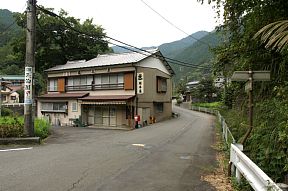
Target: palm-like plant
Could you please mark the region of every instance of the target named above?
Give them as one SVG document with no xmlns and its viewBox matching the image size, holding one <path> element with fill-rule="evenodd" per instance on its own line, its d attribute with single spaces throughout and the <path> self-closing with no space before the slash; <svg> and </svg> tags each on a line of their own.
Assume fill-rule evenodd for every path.
<svg viewBox="0 0 288 191">
<path fill-rule="evenodd" d="M 265 47 L 268 48 L 276 49 L 276 51 L 282 51 L 287 48 L 288 42 L 288 20 L 281 20 L 283 21 L 279 21 L 271 23 L 265 26 L 258 31 L 254 36 L 254 38 L 260 37 L 261 41 L 264 43 L 266 43 Z"/>
</svg>

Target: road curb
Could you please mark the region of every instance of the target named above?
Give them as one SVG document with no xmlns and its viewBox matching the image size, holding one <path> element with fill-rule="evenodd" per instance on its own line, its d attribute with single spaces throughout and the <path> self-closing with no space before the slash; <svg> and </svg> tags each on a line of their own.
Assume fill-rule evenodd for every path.
<svg viewBox="0 0 288 191">
<path fill-rule="evenodd" d="M 0 138 L 0 145 L 11 144 L 40 144 L 40 140 L 41 141 L 40 137 L 27 137 L 23 138 Z"/>
</svg>

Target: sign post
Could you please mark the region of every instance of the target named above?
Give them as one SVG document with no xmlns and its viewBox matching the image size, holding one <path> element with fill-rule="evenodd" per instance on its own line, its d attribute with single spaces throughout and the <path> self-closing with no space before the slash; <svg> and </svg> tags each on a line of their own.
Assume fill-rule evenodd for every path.
<svg viewBox="0 0 288 191">
<path fill-rule="evenodd" d="M 233 81 L 246 81 L 245 87 L 245 91 L 249 92 L 248 93 L 249 98 L 249 106 L 248 104 L 249 110 L 249 128 L 241 142 L 241 143 L 243 146 L 249 136 L 253 128 L 253 106 L 254 108 L 253 101 L 253 81 L 270 81 L 270 71 L 254 71 L 250 70 L 248 71 L 235 71 L 232 76 L 231 79 Z"/>
</svg>

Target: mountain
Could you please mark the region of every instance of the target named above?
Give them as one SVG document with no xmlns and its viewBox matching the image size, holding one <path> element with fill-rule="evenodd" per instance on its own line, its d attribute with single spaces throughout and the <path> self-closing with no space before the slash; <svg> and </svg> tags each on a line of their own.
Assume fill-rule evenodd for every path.
<svg viewBox="0 0 288 191">
<path fill-rule="evenodd" d="M 207 31 L 199 31 L 195 33 L 194 33 L 191 35 L 184 38 L 183 39 L 168 43 L 165 43 L 163 44 L 158 47 L 162 54 L 168 57 L 174 58 L 173 57 L 180 53 L 188 47 L 197 42 L 197 39 L 200 39 L 209 34 Z"/>
<path fill-rule="evenodd" d="M 209 70 L 201 68 L 200 67 L 210 68 L 211 66 L 211 59 L 213 58 L 213 54 L 211 50 L 213 48 L 220 44 L 221 40 L 221 35 L 215 32 L 211 32 L 196 42 L 182 50 L 172 57 L 173 59 L 181 61 L 197 67 L 190 67 L 180 66 L 174 63 L 170 63 L 176 74 L 177 75 L 173 78 L 175 82 L 179 81 L 181 78 L 185 77 L 189 80 L 199 80 L 203 77 L 202 76 L 210 72 L 209 71 Z M 169 56 L 164 54 L 164 56 Z"/>
<path fill-rule="evenodd" d="M 210 62 L 213 56 L 211 49 L 219 44 L 221 40 L 220 35 L 213 31 L 214 32 L 199 31 L 191 35 L 179 40 L 163 44 L 158 47 L 164 57 L 180 61 L 185 63 L 183 64 L 175 63 L 175 62 L 167 60 L 175 72 L 174 81 L 177 84 L 181 79 L 190 80 L 200 80 L 203 76 L 205 74 L 210 72 L 209 69 L 203 69 L 203 67 L 210 68 L 211 66 Z M 117 53 L 127 52 L 127 49 L 120 48 L 115 46 L 111 48 Z M 155 48 L 155 46 L 151 47 L 144 47 L 140 49 L 144 49 Z M 188 67 L 182 66 L 187 64 L 192 66 Z"/>
<path fill-rule="evenodd" d="M 6 9 L 0 9 L 0 47 L 1 47 L 11 40 L 11 39 L 19 34 L 21 29 L 20 28 L 15 22 L 15 20 L 13 16 L 13 13 Z"/>
</svg>

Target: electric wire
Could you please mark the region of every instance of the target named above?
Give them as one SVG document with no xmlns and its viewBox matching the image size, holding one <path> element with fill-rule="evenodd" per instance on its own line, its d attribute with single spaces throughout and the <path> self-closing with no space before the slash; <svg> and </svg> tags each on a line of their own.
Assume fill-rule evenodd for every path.
<svg viewBox="0 0 288 191">
<path fill-rule="evenodd" d="M 201 43 L 206 45 L 210 48 L 211 48 L 209 44 L 208 43 L 197 38 L 196 38 L 190 34 L 189 34 L 183 30 L 179 27 L 177 26 L 166 18 L 161 14 L 157 11 L 151 6 L 143 0 L 139 0 L 151 10 L 164 20 L 169 24 L 178 30 L 186 35 L 187 35 L 187 37 L 191 38 Z"/>
<path fill-rule="evenodd" d="M 205 69 L 209 69 L 211 68 L 197 65 L 193 65 L 193 64 L 181 61 L 160 55 L 154 55 L 150 52 L 148 51 L 129 44 L 111 37 L 107 36 L 108 35 L 104 35 L 101 37 L 106 38 L 115 41 L 124 45 L 126 45 L 124 46 L 119 45 L 120 44 L 113 43 L 110 41 L 104 41 L 105 42 L 119 47 L 130 51 L 138 53 L 143 54 L 146 56 L 149 55 L 149 56 L 153 56 L 159 59 L 164 59 L 170 62 L 171 63 L 182 66 L 196 68 Z M 68 28 L 80 34 L 83 34 L 93 38 L 95 38 L 95 36 L 82 31 L 80 31 L 71 26 L 71 25 L 67 20 L 51 11 L 48 10 L 42 7 L 37 5 L 37 8 L 43 12 L 44 13 L 54 17 L 58 17 L 60 19 L 66 24 Z M 102 39 L 98 37 L 96 37 L 98 41 L 103 41 Z M 131 47 L 132 48 L 128 48 L 126 47 L 125 46 Z M 148 54 L 145 54 L 143 53 L 147 53 Z"/>
<path fill-rule="evenodd" d="M 4 30 L 0 32 L 0 36 L 2 35 L 6 35 L 4 34 L 6 33 L 13 28 L 11 27 L 14 26 L 17 22 L 16 18 L 14 21 L 15 22 L 13 22 L 4 29 L 2 29 Z M 22 10 L 25 9 L 25 8 L 27 4 L 27 2 L 22 9 Z M 21 11 L 24 12 L 26 11 Z"/>
</svg>

